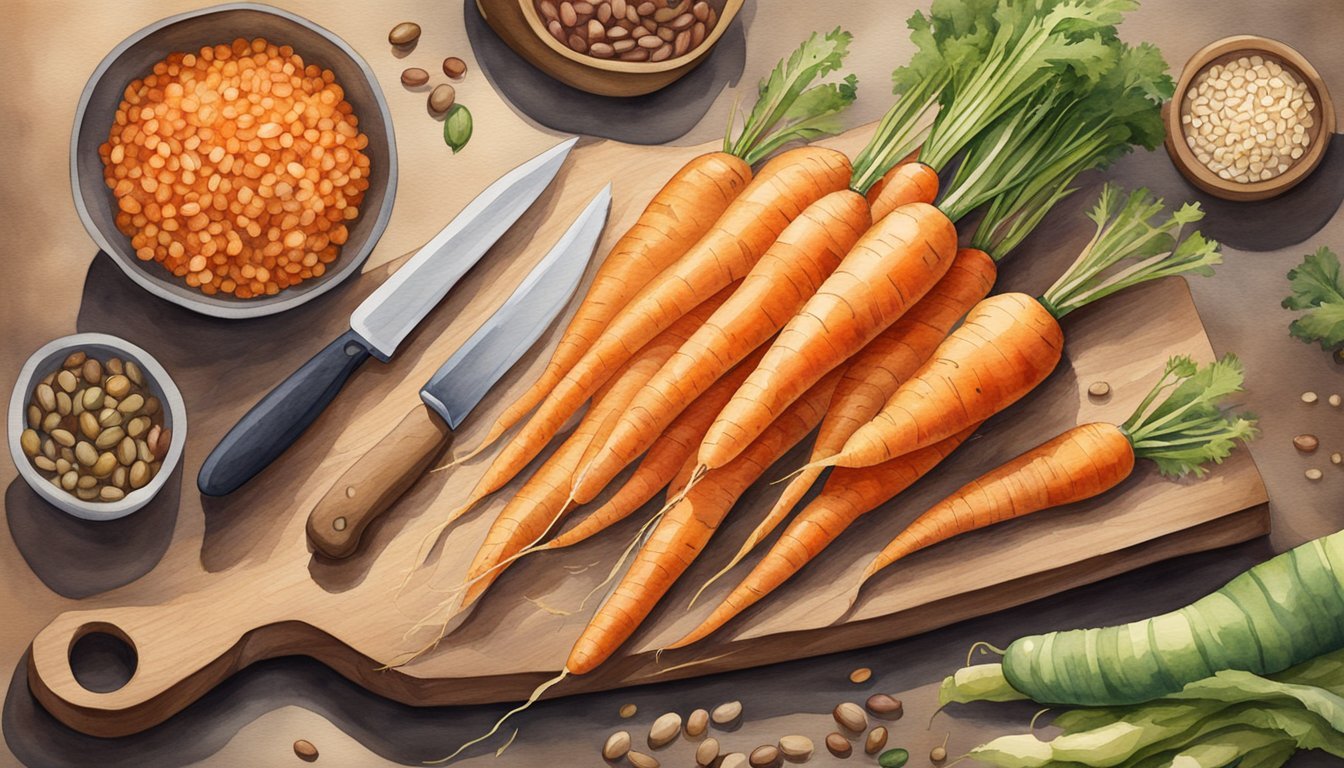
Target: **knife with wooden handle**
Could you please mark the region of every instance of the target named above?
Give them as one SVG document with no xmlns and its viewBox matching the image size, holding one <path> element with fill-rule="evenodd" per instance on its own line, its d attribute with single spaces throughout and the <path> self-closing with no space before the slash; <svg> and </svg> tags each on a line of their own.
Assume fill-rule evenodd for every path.
<svg viewBox="0 0 1344 768">
<path fill-rule="evenodd" d="M 601 234 L 611 202 L 610 184 L 593 199 L 546 256 L 529 273 L 505 302 L 438 370 L 419 392 L 423 403 L 409 412 L 395 428 L 336 480 L 308 517 L 307 533 L 315 551 L 332 558 L 345 558 L 354 552 L 366 527 L 406 492 L 452 441 L 453 431 L 503 375 L 522 357 L 563 309 L 576 290 Z"/>
</svg>

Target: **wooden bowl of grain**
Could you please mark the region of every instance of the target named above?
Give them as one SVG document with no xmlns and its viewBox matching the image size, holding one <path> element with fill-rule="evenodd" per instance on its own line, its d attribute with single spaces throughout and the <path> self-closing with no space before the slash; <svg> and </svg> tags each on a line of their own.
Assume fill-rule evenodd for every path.
<svg viewBox="0 0 1344 768">
<path fill-rule="evenodd" d="M 1257 35 L 1238 35 L 1214 41 L 1194 54 L 1186 64 L 1177 83 L 1173 99 L 1163 107 L 1166 134 L 1165 145 L 1176 167 L 1192 185 L 1219 198 L 1236 201 L 1266 200 L 1284 193 L 1304 180 L 1322 162 L 1335 128 L 1335 112 L 1328 90 L 1318 71 L 1295 49 L 1279 41 Z M 1310 114 L 1313 123 L 1305 129 L 1309 140 L 1300 157 L 1292 159 L 1287 169 L 1269 179 L 1240 181 L 1223 177 L 1199 158 L 1196 148 L 1190 147 L 1191 124 L 1183 120 L 1187 95 L 1201 77 L 1215 67 L 1252 57 L 1275 62 L 1305 86 L 1313 102 Z"/>
<path fill-rule="evenodd" d="M 397 178 L 395 141 L 389 110 L 374 73 L 354 49 L 330 31 L 287 11 L 256 3 L 233 3 L 194 10 L 162 19 L 132 34 L 105 56 L 91 76 L 78 102 L 70 150 L 70 172 L 77 211 L 90 236 L 130 279 L 154 295 L 197 312 L 221 318 L 249 318 L 277 313 L 310 301 L 358 273 L 385 228 L 391 214 Z M 348 222 L 348 237 L 324 273 L 270 295 L 240 298 L 221 292 L 211 296 L 189 285 L 157 262 L 139 260 L 128 236 L 117 228 L 118 200 L 106 184 L 99 146 L 106 141 L 125 88 L 172 52 L 193 52 L 205 46 L 229 43 L 239 37 L 250 39 L 260 37 L 292 47 L 306 62 L 332 71 L 359 120 L 359 130 L 368 136 L 369 184 L 355 220 Z"/>
<path fill-rule="evenodd" d="M 548 30 L 546 21 L 538 11 L 535 0 L 476 0 L 477 5 L 488 24 L 516 53 L 550 76 L 574 88 L 599 95 L 622 97 L 639 96 L 659 90 L 681 78 L 698 66 L 721 38 L 743 6 L 744 0 L 706 0 L 717 16 L 716 24 L 706 34 L 702 42 L 682 55 L 659 61 L 622 61 L 615 58 L 601 58 L 579 52 L 557 40 Z M 688 7 L 694 3 L 685 0 Z"/>
</svg>

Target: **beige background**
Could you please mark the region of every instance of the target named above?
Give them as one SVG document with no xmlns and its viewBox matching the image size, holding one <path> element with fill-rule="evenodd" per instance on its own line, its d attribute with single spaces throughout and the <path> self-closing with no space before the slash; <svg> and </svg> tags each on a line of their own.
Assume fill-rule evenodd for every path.
<svg viewBox="0 0 1344 768">
<path fill-rule="evenodd" d="M 618 721 L 613 712 L 626 699 L 642 704 L 635 730 L 665 708 L 685 709 L 739 696 L 747 706 L 747 722 L 724 743 L 745 749 L 791 731 L 824 736 L 831 706 L 852 689 L 842 678 L 852 666 L 873 665 L 878 675 L 869 689 L 903 690 L 910 716 L 893 727 L 893 743 L 911 747 L 916 764 L 947 727 L 953 727 L 953 755 L 987 735 L 1024 724 L 1027 714 L 1011 708 L 961 710 L 926 733 L 934 683 L 976 639 L 1004 642 L 1023 632 L 1079 623 L 1125 620 L 1179 603 L 1217 584 L 1245 564 L 1339 527 L 1340 469 L 1295 455 L 1290 436 L 1308 430 L 1321 436 L 1324 452 L 1344 449 L 1344 413 L 1298 402 L 1301 391 L 1344 392 L 1344 374 L 1324 352 L 1287 338 L 1283 273 L 1321 243 L 1344 249 L 1344 218 L 1337 216 L 1307 243 L 1255 254 L 1230 248 L 1217 278 L 1194 283 L 1195 296 L 1216 349 L 1241 354 L 1249 370 L 1248 406 L 1263 416 L 1264 437 L 1252 451 L 1270 489 L 1275 530 L 1271 540 L 1194 558 L 882 649 L 689 683 L 548 704 L 517 723 L 524 729 L 503 759 L 474 758 L 469 765 L 596 764 L 596 747 Z M 0 165 L 6 175 L 0 186 L 0 259 L 7 276 L 0 304 L 0 379 L 7 391 L 26 355 L 51 338 L 73 332 L 86 272 L 95 249 L 74 214 L 67 174 L 67 142 L 78 92 L 104 53 L 137 27 L 203 2 L 5 3 L 0 28 Z M 554 143 L 558 136 L 512 110 L 481 77 L 465 37 L 460 1 L 390 3 L 282 2 L 347 39 L 373 66 L 391 104 L 401 158 L 401 180 L 392 221 L 369 266 L 384 263 L 422 244 L 482 187 L 508 167 Z M 496 710 L 416 712 L 371 701 L 332 674 L 284 661 L 270 664 L 194 720 L 190 730 L 171 720 L 145 748 L 175 765 L 201 758 L 204 765 L 295 765 L 289 744 L 306 737 L 322 749 L 321 765 L 378 765 L 390 757 L 408 763 L 435 756 L 434 743 L 450 748 Z M 747 60 L 742 84 L 722 93 L 697 129 L 678 143 L 697 143 L 721 134 L 728 106 L 807 33 L 843 24 L 857 34 L 849 64 L 861 79 L 860 100 L 846 118 L 850 126 L 872 121 L 889 105 L 888 72 L 909 55 L 902 20 L 923 2 L 873 0 L 838 3 L 768 0 L 747 11 Z M 1202 43 L 1232 32 L 1259 32 L 1293 43 L 1344 95 L 1344 20 L 1331 0 L 1216 4 L 1151 0 L 1121 28 L 1126 39 L 1156 42 L 1176 69 Z M 413 62 L 430 69 L 448 52 L 466 59 L 471 73 L 457 91 L 475 114 L 476 134 L 468 150 L 455 157 L 443 148 L 437 125 L 425 117 L 422 94 L 405 92 L 396 78 L 407 62 L 389 55 L 385 31 L 401 20 L 416 20 L 426 29 Z M 0 533 L 0 668 L 8 676 L 34 634 L 54 615 L 74 604 L 49 591 L 31 572 L 4 526 Z M 1112 175 L 1131 185 L 1147 184 L 1170 196 L 1193 197 L 1161 153 L 1127 159 Z M 182 517 L 175 526 L 168 556 L 188 556 L 201 546 L 202 519 Z M 1301 225 L 1293 217 L 1246 207 L 1234 215 L 1272 231 Z M 16 762 L 7 743 L 18 739 L 8 718 L 0 765 Z M 1311 464 L 1324 467 L 1327 479 L 1312 485 L 1301 476 Z M 0 466 L 0 485 L 7 488 L 16 475 L 7 462 Z M 688 758 L 689 749 L 673 747 L 669 762 Z"/>
</svg>

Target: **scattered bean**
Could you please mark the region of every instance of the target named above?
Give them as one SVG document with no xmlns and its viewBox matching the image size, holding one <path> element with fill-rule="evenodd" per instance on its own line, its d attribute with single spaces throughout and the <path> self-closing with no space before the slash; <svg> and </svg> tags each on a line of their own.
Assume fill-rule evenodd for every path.
<svg viewBox="0 0 1344 768">
<path fill-rule="evenodd" d="M 422 68 L 414 67 L 403 70 L 400 77 L 402 84 L 407 87 L 417 87 L 425 85 L 429 79 L 429 73 Z"/>
<path fill-rule="evenodd" d="M 408 47 L 414 45 L 418 40 L 421 34 L 421 29 L 420 25 L 410 22 L 403 22 L 394 26 L 390 31 L 388 35 L 388 40 L 391 45 L 399 47 Z"/>
<path fill-rule="evenodd" d="M 1328 398 L 1328 403 L 1333 407 L 1340 407 L 1342 400 L 1341 395 L 1337 394 L 1331 394 Z"/>
<path fill-rule="evenodd" d="M 294 742 L 293 747 L 294 753 L 300 758 L 310 762 L 316 759 L 319 753 L 316 747 L 309 740 L 299 739 Z"/>
<path fill-rule="evenodd" d="M 779 768 L 782 764 L 782 757 L 779 749 L 773 745 L 761 745 L 753 750 L 749 756 L 748 761 L 750 768 Z"/>
<path fill-rule="evenodd" d="M 719 763 L 718 768 L 747 768 L 749 764 L 748 757 L 742 753 L 735 752 L 725 755 Z"/>
<path fill-rule="evenodd" d="M 907 762 L 909 758 L 909 754 L 907 750 L 900 748 L 895 748 L 883 752 L 878 758 L 878 765 L 882 768 L 902 768 Z"/>
<path fill-rule="evenodd" d="M 719 756 L 719 743 L 715 738 L 711 737 L 703 740 L 698 746 L 695 752 L 695 759 L 696 765 L 704 767 L 712 765 Z"/>
<path fill-rule="evenodd" d="M 1301 434 L 1294 437 L 1292 442 L 1295 448 L 1299 451 L 1305 453 L 1312 453 L 1316 451 L 1319 446 L 1319 441 L 1316 436 L 1309 434 Z"/>
<path fill-rule="evenodd" d="M 454 104 L 456 95 L 455 89 L 451 85 L 445 84 L 439 84 L 430 93 L 428 99 L 428 105 L 431 111 L 437 114 L 445 112 Z"/>
<path fill-rule="evenodd" d="M 465 75 L 467 68 L 466 64 L 461 58 L 455 57 L 449 57 L 444 59 L 442 67 L 444 73 L 451 78 L 458 79 Z"/>
<path fill-rule="evenodd" d="M 878 726 L 870 731 L 865 740 L 865 752 L 870 755 L 876 754 L 883 750 L 886 745 L 888 738 L 888 731 L 886 727 L 882 726 Z"/>
<path fill-rule="evenodd" d="M 793 762 L 806 762 L 813 756 L 814 746 L 810 738 L 802 735 L 787 735 L 780 738 L 778 744 L 779 750 L 783 756 Z"/>
<path fill-rule="evenodd" d="M 678 714 L 669 712 L 658 717 L 651 726 L 647 741 L 650 748 L 657 750 L 671 743 L 680 733 L 682 722 L 681 718 Z"/>
<path fill-rule="evenodd" d="M 854 733 L 862 733 L 867 727 L 868 722 L 866 714 L 861 707 L 851 702 L 843 702 L 836 706 L 833 712 L 833 718 L 840 726 Z"/>
<path fill-rule="evenodd" d="M 1305 471 L 1305 476 L 1308 480 L 1315 481 L 1322 479 L 1323 475 L 1322 471 L 1317 468 L 1310 468 Z"/>
<path fill-rule="evenodd" d="M 1318 399 L 1317 393 L 1309 391 L 1302 393 L 1301 398 L 1302 402 L 1309 404 L 1315 403 Z"/>
<path fill-rule="evenodd" d="M 891 720 L 899 719 L 903 714 L 903 706 L 901 701 L 885 693 L 878 693 L 869 697 L 866 702 L 866 708 L 875 716 Z"/>
<path fill-rule="evenodd" d="M 1336 465 L 1344 464 L 1344 455 L 1339 452 L 1335 452 L 1331 454 L 1331 462 Z"/>
<path fill-rule="evenodd" d="M 707 729 L 709 720 L 709 713 L 704 708 L 698 708 L 690 713 L 686 721 L 685 730 L 687 736 L 693 738 L 697 738 L 704 734 Z"/>
<path fill-rule="evenodd" d="M 633 717 L 637 713 L 638 709 L 636 705 L 631 703 L 621 706 L 618 713 L 621 718 L 626 719 Z"/>
<path fill-rule="evenodd" d="M 618 760 L 625 756 L 630 750 L 632 740 L 630 734 L 623 730 L 612 733 L 606 741 L 602 750 L 602 756 L 606 759 L 612 761 Z"/>
<path fill-rule="evenodd" d="M 826 736 L 825 743 L 827 748 L 835 757 L 842 758 L 848 758 L 852 752 L 852 746 L 847 738 L 843 735 L 837 732 L 832 732 Z"/>
<path fill-rule="evenodd" d="M 721 704 L 713 709 L 711 713 L 711 719 L 714 724 L 718 726 L 726 726 L 731 724 L 738 720 L 742 713 L 742 705 L 740 701 L 733 701 Z"/>
<path fill-rule="evenodd" d="M 932 762 L 939 763 L 946 760 L 947 754 L 946 747 L 940 746 L 932 749 L 930 753 L 930 759 Z"/>
<path fill-rule="evenodd" d="M 872 670 L 868 668 L 864 667 L 862 668 L 858 668 L 852 671 L 849 676 L 849 680 L 855 684 L 861 684 L 868 681 L 872 675 Z"/>
<path fill-rule="evenodd" d="M 1103 398 L 1109 395 L 1111 390 L 1110 385 L 1104 381 L 1098 381 L 1090 384 L 1087 391 L 1090 397 L 1097 398 Z"/>
<path fill-rule="evenodd" d="M 632 750 L 627 753 L 627 759 L 634 768 L 660 768 L 660 762 L 655 758 L 646 754 Z"/>
</svg>

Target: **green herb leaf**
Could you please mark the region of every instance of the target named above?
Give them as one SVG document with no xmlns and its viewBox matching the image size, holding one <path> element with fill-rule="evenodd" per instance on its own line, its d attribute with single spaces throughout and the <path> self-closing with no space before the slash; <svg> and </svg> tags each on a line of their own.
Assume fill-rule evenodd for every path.
<svg viewBox="0 0 1344 768">
<path fill-rule="evenodd" d="M 1322 247 L 1313 254 L 1308 254 L 1302 264 L 1288 272 L 1292 294 L 1283 300 L 1282 305 L 1286 309 L 1307 311 L 1290 323 L 1290 334 L 1306 342 L 1319 342 L 1322 348 L 1329 349 L 1344 343 L 1344 285 L 1340 278 L 1340 264 L 1336 255 L 1328 247 Z"/>
<path fill-rule="evenodd" d="M 472 115 L 466 107 L 460 103 L 454 105 L 450 110 L 444 121 L 444 138 L 445 142 L 455 154 L 465 147 L 471 137 L 473 130 L 473 122 Z"/>
</svg>

